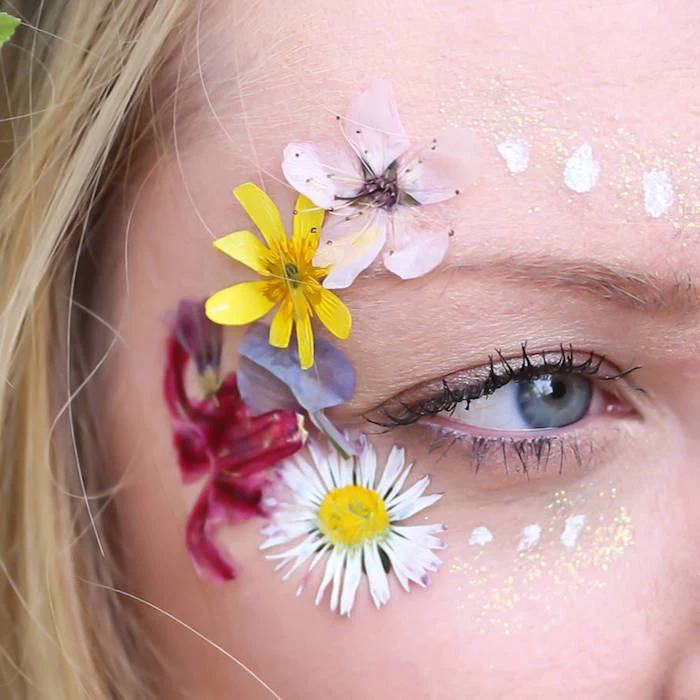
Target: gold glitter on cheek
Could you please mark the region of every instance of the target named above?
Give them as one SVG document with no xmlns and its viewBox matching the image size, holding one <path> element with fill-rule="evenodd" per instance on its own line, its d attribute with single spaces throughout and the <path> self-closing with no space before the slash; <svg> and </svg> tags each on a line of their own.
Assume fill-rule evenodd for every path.
<svg viewBox="0 0 700 700">
<path fill-rule="evenodd" d="M 623 554 L 634 545 L 633 523 L 627 508 L 619 503 L 617 488 L 610 486 L 602 490 L 581 485 L 573 495 L 563 490 L 557 491 L 543 508 L 540 518 L 543 524 L 541 537 L 531 546 L 519 552 L 511 532 L 499 534 L 498 527 L 491 527 L 495 539 L 485 546 L 468 548 L 474 551 L 473 557 L 454 556 L 448 571 L 455 576 L 456 589 L 462 599 L 457 605 L 457 611 L 472 616 L 481 635 L 496 630 L 508 635 L 523 629 L 525 616 L 531 616 L 534 607 L 545 631 L 560 623 L 554 611 L 568 609 L 564 603 L 572 597 L 606 588 L 609 572 L 616 566 L 624 565 Z M 583 516 L 586 521 L 569 547 L 564 542 L 568 523 Z"/>
</svg>

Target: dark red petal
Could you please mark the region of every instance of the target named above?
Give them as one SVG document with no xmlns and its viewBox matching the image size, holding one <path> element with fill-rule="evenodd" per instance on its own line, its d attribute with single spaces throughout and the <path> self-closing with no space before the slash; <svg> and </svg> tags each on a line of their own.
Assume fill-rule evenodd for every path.
<svg viewBox="0 0 700 700">
<path fill-rule="evenodd" d="M 283 459 L 292 455 L 304 445 L 305 433 L 300 427 L 297 415 L 289 412 L 274 412 L 248 420 L 248 432 L 242 432 L 239 426 L 229 426 L 218 436 L 216 456 L 216 471 L 228 471 L 242 476 L 272 467 Z"/>
<path fill-rule="evenodd" d="M 234 579 L 237 573 L 235 567 L 222 552 L 216 541 L 216 533 L 220 525 L 231 525 L 243 522 L 256 515 L 265 515 L 262 505 L 262 494 L 267 478 L 259 475 L 249 479 L 238 479 L 225 474 L 220 474 L 208 481 L 194 506 L 187 523 L 186 536 L 187 549 L 199 576 L 209 578 L 218 583 Z"/>
<path fill-rule="evenodd" d="M 212 537 L 212 527 L 208 525 L 210 497 L 212 490 L 211 482 L 205 485 L 189 516 L 186 528 L 186 546 L 196 571 L 201 578 L 209 578 L 218 583 L 225 582 L 236 577 L 236 569 L 223 555 Z"/>
</svg>

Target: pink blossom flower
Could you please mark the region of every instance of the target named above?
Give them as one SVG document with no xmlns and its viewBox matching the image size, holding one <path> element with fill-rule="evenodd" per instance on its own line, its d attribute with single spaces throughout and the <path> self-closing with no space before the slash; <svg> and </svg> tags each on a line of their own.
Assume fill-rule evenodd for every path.
<svg viewBox="0 0 700 700">
<path fill-rule="evenodd" d="M 223 524 L 236 524 L 256 515 L 267 516 L 264 491 L 275 482 L 271 471 L 279 462 L 299 450 L 305 441 L 306 435 L 295 412 L 275 410 L 254 417 L 240 396 L 235 372 L 229 374 L 222 380 L 218 379 L 222 340 L 221 328 L 206 319 L 203 302 L 181 302 L 167 344 L 164 393 L 173 432 L 173 440 L 183 482 L 191 483 L 205 476 L 206 481 L 188 519 L 186 530 L 186 545 L 198 575 L 220 582 L 235 578 L 236 570 L 215 541 L 216 529 Z M 196 399 L 188 393 L 185 375 L 191 359 L 195 364 L 204 396 Z"/>
<path fill-rule="evenodd" d="M 430 216 L 422 210 L 423 206 L 443 202 L 457 195 L 477 178 L 480 148 L 475 136 L 465 128 L 450 128 L 428 141 L 412 146 L 400 120 L 390 83 L 376 78 L 367 91 L 350 100 L 345 118 L 341 124 L 349 149 L 335 145 L 294 142 L 285 147 L 282 170 L 289 183 L 317 206 L 335 215 L 327 218 L 313 265 L 332 267 L 323 284 L 329 288 L 345 288 L 383 252 L 383 263 L 388 270 L 404 279 L 419 277 L 435 268 L 444 258 L 452 231 L 441 215 Z"/>
</svg>

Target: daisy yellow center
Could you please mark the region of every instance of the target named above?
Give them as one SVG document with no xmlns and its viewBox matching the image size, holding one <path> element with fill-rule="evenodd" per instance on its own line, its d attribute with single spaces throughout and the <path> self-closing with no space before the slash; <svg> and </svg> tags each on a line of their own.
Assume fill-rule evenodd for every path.
<svg viewBox="0 0 700 700">
<path fill-rule="evenodd" d="M 384 501 L 378 492 L 360 485 L 347 485 L 332 490 L 327 493 L 320 506 L 318 513 L 319 528 L 333 546 L 355 546 L 382 536 L 389 529 L 390 521 Z"/>
</svg>

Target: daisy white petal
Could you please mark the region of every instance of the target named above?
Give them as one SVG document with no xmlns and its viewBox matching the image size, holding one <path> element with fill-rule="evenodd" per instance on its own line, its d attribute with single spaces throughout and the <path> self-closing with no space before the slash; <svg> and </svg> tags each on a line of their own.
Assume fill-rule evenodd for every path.
<svg viewBox="0 0 700 700">
<path fill-rule="evenodd" d="M 346 572 L 340 604 L 340 614 L 349 616 L 354 603 L 356 593 L 360 583 L 362 574 L 362 550 L 353 550 L 349 552 L 346 564 Z"/>
<path fill-rule="evenodd" d="M 299 567 L 307 566 L 298 590 L 301 590 L 312 569 L 325 557 L 325 567 L 316 597 L 317 606 L 330 586 L 330 609 L 350 616 L 363 574 L 366 578 L 371 598 L 378 608 L 389 602 L 390 594 L 388 571 L 392 571 L 403 588 L 408 591 L 411 580 L 423 587 L 429 584 L 428 572 L 435 571 L 441 560 L 431 551 L 444 548 L 446 544 L 437 535 L 446 529 L 442 524 L 418 525 L 414 526 L 401 524 L 408 515 L 418 512 L 440 499 L 440 494 L 424 496 L 430 478 L 424 477 L 403 492 L 403 485 L 412 467 L 405 464 L 405 451 L 397 446 L 392 449 L 380 479 L 377 474 L 375 450 L 361 438 L 359 456 L 345 458 L 312 442 L 309 447 L 313 464 L 300 457 L 283 465 L 282 470 L 293 475 L 282 478 L 290 489 L 289 500 L 281 503 L 273 513 L 272 522 L 262 530 L 266 538 L 260 549 L 287 547 L 285 551 L 265 555 L 279 562 L 278 569 L 289 567 L 283 577 L 286 581 Z"/>
<path fill-rule="evenodd" d="M 333 579 L 335 575 L 336 569 L 338 569 L 342 560 L 342 554 L 340 550 L 336 548 L 332 548 L 329 556 L 326 562 L 326 567 L 324 573 L 323 578 L 316 595 L 315 603 L 316 607 L 320 604 L 326 589 Z"/>
<path fill-rule="evenodd" d="M 401 472 L 404 466 L 405 453 L 403 449 L 393 445 L 385 468 L 377 488 L 380 493 L 386 494 L 392 486 Z"/>
<path fill-rule="evenodd" d="M 365 567 L 366 567 L 369 586 L 371 596 L 377 608 L 388 603 L 390 596 L 388 580 L 378 549 L 374 544 L 368 544 L 364 549 Z"/>
<path fill-rule="evenodd" d="M 392 506 L 389 511 L 392 517 L 401 520 L 409 518 L 435 503 L 441 498 L 443 494 L 434 494 L 432 495 L 423 497 L 410 501 L 405 501 L 395 502 Z"/>
</svg>

